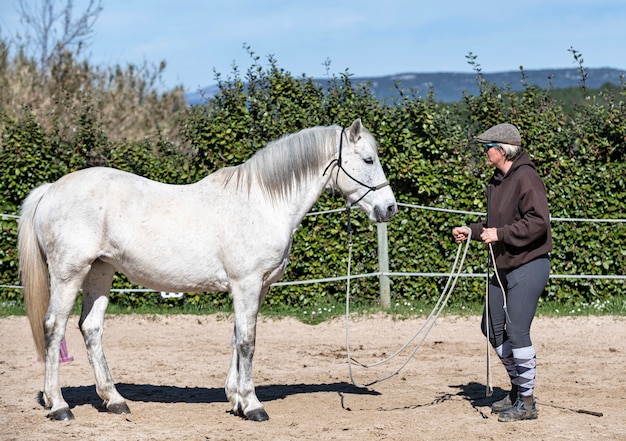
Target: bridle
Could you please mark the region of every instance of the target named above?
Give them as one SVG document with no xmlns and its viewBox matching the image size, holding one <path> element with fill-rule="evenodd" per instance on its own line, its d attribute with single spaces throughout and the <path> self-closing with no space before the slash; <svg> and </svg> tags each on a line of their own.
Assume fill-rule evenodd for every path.
<svg viewBox="0 0 626 441">
<path fill-rule="evenodd" d="M 337 173 L 335 181 L 338 182 L 339 170 L 343 171 L 345 175 L 353 181 L 362 186 L 368 189 L 354 204 L 358 204 L 361 200 L 371 192 L 375 191 L 390 185 L 390 183 L 386 180 L 382 183 L 375 186 L 371 186 L 366 184 L 350 175 L 347 171 L 342 164 L 342 158 L 343 140 L 344 136 L 345 128 L 342 128 L 340 138 L 338 157 L 334 159 L 328 164 L 323 173 L 323 177 L 330 167 L 335 163 L 337 164 Z M 348 210 L 351 203 L 346 199 Z"/>
</svg>

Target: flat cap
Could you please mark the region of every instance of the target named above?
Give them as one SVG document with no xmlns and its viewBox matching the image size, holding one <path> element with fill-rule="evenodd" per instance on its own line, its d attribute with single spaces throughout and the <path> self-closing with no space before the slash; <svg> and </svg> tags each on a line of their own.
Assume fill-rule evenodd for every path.
<svg viewBox="0 0 626 441">
<path fill-rule="evenodd" d="M 508 144 L 517 146 L 521 146 L 521 137 L 517 128 L 511 124 L 506 123 L 502 124 L 499 124 L 490 128 L 476 137 L 476 140 L 483 143 L 487 143 L 492 142 Z"/>
</svg>

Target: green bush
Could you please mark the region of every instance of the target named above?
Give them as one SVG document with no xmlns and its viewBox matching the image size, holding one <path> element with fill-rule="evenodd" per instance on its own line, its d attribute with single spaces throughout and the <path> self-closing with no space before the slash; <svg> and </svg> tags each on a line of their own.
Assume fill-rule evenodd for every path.
<svg viewBox="0 0 626 441">
<path fill-rule="evenodd" d="M 78 109 L 72 137 L 63 123 L 41 122 L 43 117 L 27 112 L 21 115 L 4 114 L 2 126 L 0 202 L 4 213 L 15 214 L 22 199 L 39 183 L 56 179 L 69 171 L 93 165 L 109 165 L 167 183 L 191 183 L 222 167 L 241 163 L 272 139 L 315 125 L 347 125 L 359 116 L 379 141 L 381 159 L 399 203 L 476 212 L 485 211 L 484 187 L 492 172 L 485 164 L 484 155 L 471 141 L 473 135 L 499 122 L 511 122 L 519 127 L 528 150 L 545 181 L 552 217 L 577 218 L 624 218 L 626 203 L 626 103 L 626 89 L 623 84 L 619 93 L 592 95 L 568 112 L 549 92 L 527 85 L 522 94 L 484 81 L 476 64 L 479 95 L 466 95 L 462 102 L 447 106 L 406 90 L 393 102 L 378 102 L 367 85 L 354 85 L 348 72 L 332 78 L 326 90 L 307 77 L 295 78 L 270 58 L 268 67 L 261 67 L 256 58 L 243 79 L 236 68 L 231 79 L 224 80 L 218 75 L 219 93 L 202 105 L 180 110 L 178 137 L 109 138 L 96 108 L 87 100 Z M 454 226 L 476 221 L 479 217 L 403 207 L 388 226 L 390 270 L 394 272 L 449 272 L 457 247 L 449 234 Z M 623 223 L 553 222 L 553 274 L 626 275 L 626 233 Z M 345 276 L 349 241 L 345 214 L 307 216 L 296 233 L 285 281 Z M 544 299 L 564 302 L 593 301 L 622 294 L 624 281 L 551 279 Z M 272 287 L 266 300 L 267 304 L 300 307 L 343 300 L 346 282 Z M 359 212 L 352 209 L 352 274 L 377 272 L 376 228 Z M 433 277 L 393 277 L 391 283 L 393 302 L 434 302 L 445 280 Z M 18 283 L 14 219 L 2 219 L 1 282 L 7 285 Z M 166 300 L 167 305 L 191 305 L 197 307 L 222 307 L 230 301 L 225 293 L 192 293 L 181 299 Z M 374 276 L 351 281 L 353 301 L 372 304 L 378 301 L 378 279 Z M 461 278 L 452 301 L 461 303 L 481 300 L 485 282 L 479 278 Z M 112 302 L 126 308 L 162 303 L 157 293 L 131 295 L 114 292 Z M 484 272 L 487 252 L 480 243 L 472 243 L 464 271 L 474 273 Z M 345 207 L 338 195 L 324 194 L 312 209 L 317 212 Z M 113 286 L 118 289 L 133 287 L 123 275 L 116 276 Z M 16 290 L 0 290 L 0 301 L 16 300 Z"/>
</svg>

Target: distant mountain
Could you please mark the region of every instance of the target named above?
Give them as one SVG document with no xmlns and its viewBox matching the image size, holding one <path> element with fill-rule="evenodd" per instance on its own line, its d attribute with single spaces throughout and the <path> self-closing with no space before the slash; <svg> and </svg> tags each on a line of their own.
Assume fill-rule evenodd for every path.
<svg viewBox="0 0 626 441">
<path fill-rule="evenodd" d="M 399 87 L 405 91 L 414 90 L 419 96 L 426 97 L 431 86 L 436 101 L 445 102 L 456 102 L 461 100 L 464 91 L 474 95 L 478 94 L 478 90 L 475 73 L 407 73 L 376 77 L 351 77 L 352 84 L 369 83 L 371 89 L 379 100 L 387 99 L 399 96 L 393 82 L 399 82 Z M 550 69 L 528 70 L 524 71 L 526 82 L 541 88 L 562 89 L 581 85 L 581 75 L 577 68 L 570 69 Z M 588 68 L 584 70 L 588 75 L 586 82 L 588 88 L 598 88 L 607 83 L 620 84 L 620 75 L 626 76 L 626 71 L 612 68 Z M 520 71 L 509 71 L 498 73 L 483 73 L 483 77 L 488 81 L 502 87 L 508 86 L 515 91 L 523 90 Z M 219 92 L 218 86 L 214 85 L 198 91 L 187 93 L 185 97 L 188 103 L 193 105 L 205 103 L 205 99 Z M 327 79 L 315 79 L 315 81 L 325 86 L 329 83 Z"/>
</svg>

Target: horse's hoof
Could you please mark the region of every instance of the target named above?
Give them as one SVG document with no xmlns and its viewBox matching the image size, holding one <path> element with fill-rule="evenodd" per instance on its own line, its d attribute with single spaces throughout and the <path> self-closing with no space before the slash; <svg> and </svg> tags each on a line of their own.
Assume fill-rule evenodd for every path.
<svg viewBox="0 0 626 441">
<path fill-rule="evenodd" d="M 123 403 L 117 403 L 108 405 L 107 407 L 107 411 L 114 414 L 126 414 L 131 413 L 131 412 L 128 406 L 125 402 L 121 402 Z"/>
<path fill-rule="evenodd" d="M 259 422 L 265 421 L 269 420 L 269 416 L 264 409 L 260 408 L 262 409 L 257 409 L 252 411 L 245 415 L 248 420 Z"/>
<path fill-rule="evenodd" d="M 49 419 L 59 421 L 73 420 L 76 418 L 75 417 L 69 408 L 64 408 L 53 412 L 50 412 L 47 416 Z"/>
</svg>

